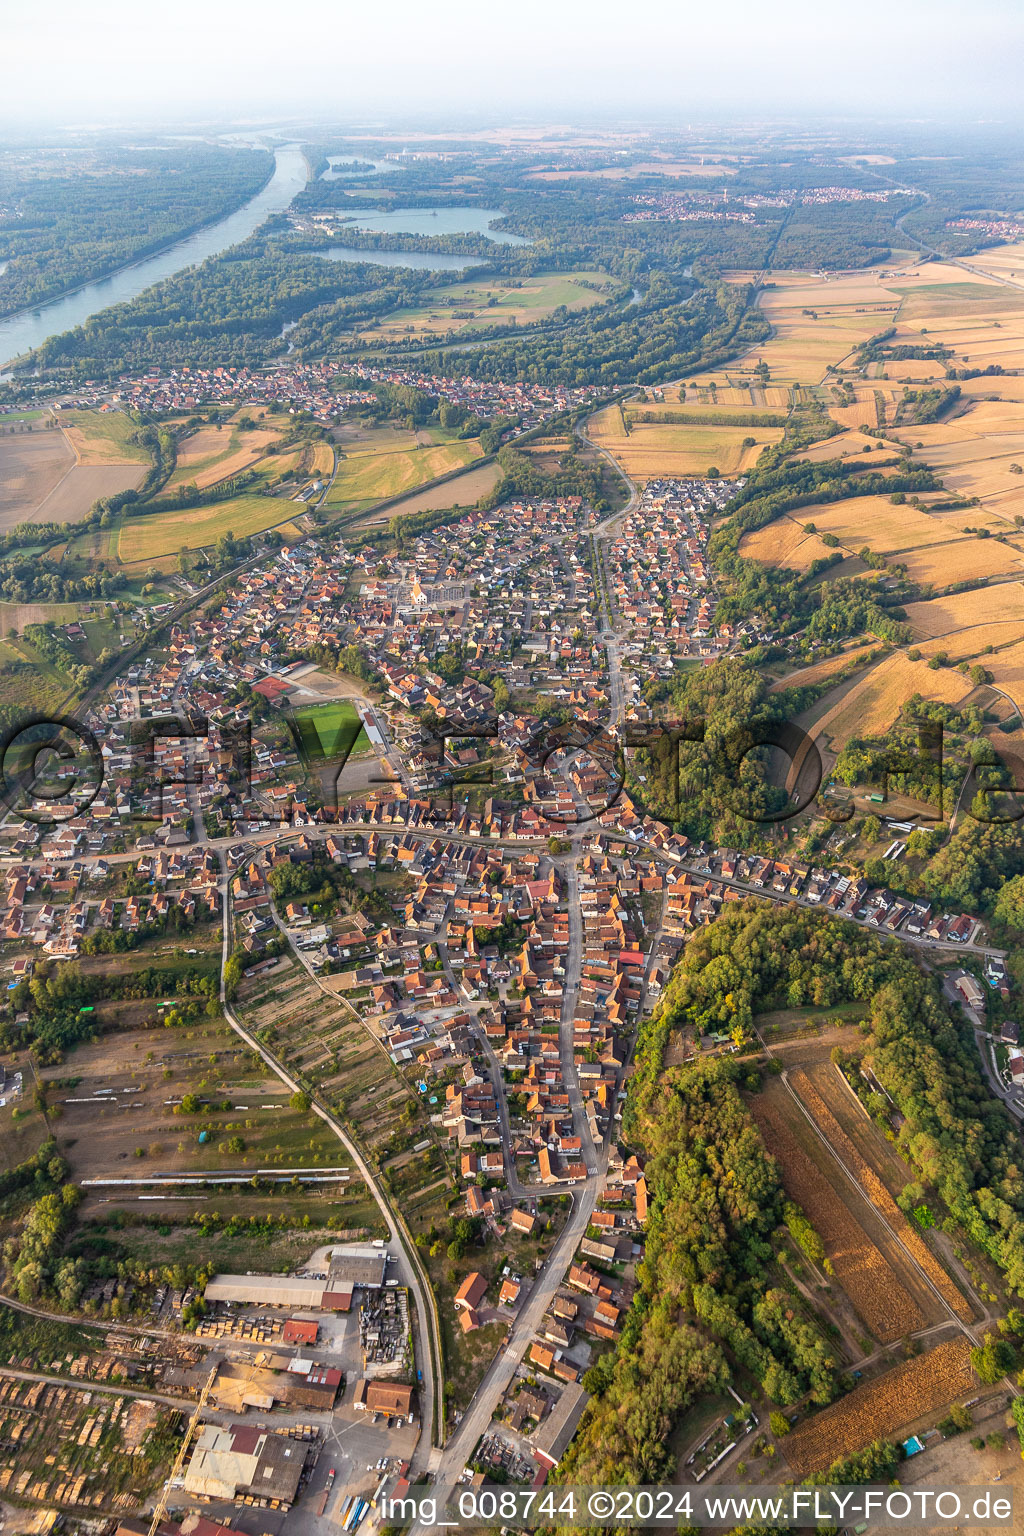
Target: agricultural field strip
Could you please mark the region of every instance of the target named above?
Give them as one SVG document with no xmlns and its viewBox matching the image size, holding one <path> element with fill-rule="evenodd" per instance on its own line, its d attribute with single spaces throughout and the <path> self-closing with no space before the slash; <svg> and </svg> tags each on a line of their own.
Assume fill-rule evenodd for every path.
<svg viewBox="0 0 1024 1536">
<path fill-rule="evenodd" d="M 979 1342 L 973 1328 L 958 1313 L 911 1250 L 907 1246 L 901 1235 L 861 1187 L 854 1174 L 817 1124 L 813 1116 L 789 1081 L 789 1073 L 784 1072 L 782 1078 L 783 1083 L 816 1135 L 841 1169 L 849 1182 L 886 1228 L 895 1242 L 907 1257 L 924 1282 L 940 1303 L 944 1311 L 961 1329 L 974 1346 Z"/>
<path fill-rule="evenodd" d="M 790 1072 L 788 1080 L 832 1146 L 841 1150 L 846 1160 L 856 1169 L 859 1184 L 877 1210 L 894 1226 L 904 1245 L 923 1270 L 928 1273 L 948 1303 L 962 1320 L 974 1322 L 974 1312 L 922 1238 L 915 1232 L 883 1183 L 847 1135 L 804 1069 L 800 1068 Z"/>
<path fill-rule="evenodd" d="M 314 983 L 329 1009 L 333 1006 L 340 1016 L 339 1040 L 350 1030 L 369 1050 L 364 1053 L 356 1051 L 356 1063 L 352 1062 L 350 1052 L 343 1069 L 339 1065 L 326 1079 L 337 1087 L 345 1080 L 351 1080 L 355 1065 L 361 1066 L 368 1060 L 383 1060 L 387 1070 L 385 1078 L 372 1081 L 371 1092 L 378 1094 L 382 1084 L 389 1084 L 390 1092 L 383 1098 L 377 1097 L 372 1107 L 375 1112 L 396 1098 L 416 1098 L 392 1062 L 386 1047 L 367 1022 L 347 999 L 326 986 L 303 964 L 307 981 Z M 285 1015 L 276 1012 L 277 1023 L 288 1022 L 293 1018 L 302 1031 L 289 1035 L 289 1043 L 293 1050 L 299 1048 L 291 1063 L 304 1073 L 333 1062 L 334 1054 L 327 1048 L 328 1036 L 316 1026 L 325 1017 L 322 1010 L 301 1001 L 301 994 L 297 994 L 295 1008 Z M 362 1094 L 353 1109 L 365 1107 L 368 1094 Z M 431 1126 L 428 1133 L 437 1148 L 436 1131 Z M 361 1124 L 360 1135 L 367 1135 L 366 1127 Z M 373 1137 L 369 1136 L 369 1144 L 373 1146 Z M 381 1118 L 375 1113 L 373 1119 Z"/>
<path fill-rule="evenodd" d="M 853 1392 L 801 1424 L 781 1444 L 787 1460 L 797 1476 L 806 1476 L 878 1439 L 884 1439 L 970 1391 L 974 1384 L 967 1341 L 958 1339 L 942 1342 L 928 1353 L 903 1362 L 881 1376 L 856 1388 Z"/>
<path fill-rule="evenodd" d="M 842 1287 L 866 1328 L 884 1343 L 891 1344 L 902 1337 L 922 1331 L 929 1321 L 877 1244 L 841 1198 L 837 1199 L 825 1173 L 804 1149 L 780 1108 L 762 1095 L 751 1105 L 764 1141 L 778 1160 L 786 1192 L 801 1206 L 823 1240 L 829 1260 Z"/>
</svg>

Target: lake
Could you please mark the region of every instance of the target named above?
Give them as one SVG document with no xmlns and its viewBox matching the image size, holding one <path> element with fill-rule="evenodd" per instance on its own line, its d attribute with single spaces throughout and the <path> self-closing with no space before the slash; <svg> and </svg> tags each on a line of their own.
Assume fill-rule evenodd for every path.
<svg viewBox="0 0 1024 1536">
<path fill-rule="evenodd" d="M 479 234 L 501 245 L 528 245 L 533 242 L 522 236 L 492 229 L 491 224 L 504 216 L 500 209 L 481 209 L 473 207 L 445 207 L 432 209 L 409 209 L 386 212 L 369 209 L 352 211 L 351 216 L 345 215 L 345 222 L 361 231 L 387 233 L 402 233 L 422 236 L 456 234 Z"/>
<path fill-rule="evenodd" d="M 269 182 L 255 197 L 231 214 L 167 248 L 62 297 L 0 320 L 0 365 L 39 346 L 50 337 L 83 324 L 92 315 L 115 304 L 131 300 L 147 288 L 244 240 L 270 215 L 284 211 L 308 180 L 308 166 L 297 143 L 275 148 L 275 170 Z"/>
</svg>

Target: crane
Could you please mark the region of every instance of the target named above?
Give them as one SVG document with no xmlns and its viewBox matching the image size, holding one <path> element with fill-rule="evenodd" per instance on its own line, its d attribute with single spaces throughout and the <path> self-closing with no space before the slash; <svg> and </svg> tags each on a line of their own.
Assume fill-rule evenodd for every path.
<svg viewBox="0 0 1024 1536">
<path fill-rule="evenodd" d="M 157 1536 L 158 1527 L 166 1516 L 168 1495 L 172 1484 L 179 1474 L 210 1392 L 218 1373 L 219 1366 L 215 1365 L 211 1370 L 201 1392 L 174 1462 L 155 1506 L 149 1529 L 148 1536 Z"/>
</svg>

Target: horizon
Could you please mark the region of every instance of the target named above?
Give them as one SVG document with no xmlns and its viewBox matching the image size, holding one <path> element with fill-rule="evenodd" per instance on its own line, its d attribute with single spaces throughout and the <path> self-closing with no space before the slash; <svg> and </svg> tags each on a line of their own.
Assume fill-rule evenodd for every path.
<svg viewBox="0 0 1024 1536">
<path fill-rule="evenodd" d="M 724 40 L 718 18 L 655 1 L 638 28 L 626 29 L 610 0 L 573 4 L 554 14 L 536 0 L 523 0 L 512 25 L 488 24 L 466 0 L 453 0 L 439 16 L 401 0 L 390 11 L 383 57 L 379 22 L 364 13 L 341 16 L 323 0 L 303 0 L 288 16 L 298 55 L 288 73 L 281 68 L 290 51 L 266 46 L 282 19 L 274 7 L 224 0 L 216 9 L 183 0 L 172 21 L 135 11 L 125 0 L 101 0 L 89 10 L 58 0 L 43 13 L 24 11 L 8 19 L 0 80 L 0 125 L 91 123 L 94 127 L 244 116 L 265 121 L 260 102 L 274 102 L 273 116 L 311 121 L 356 116 L 513 116 L 517 120 L 640 115 L 645 121 L 730 114 L 916 119 L 920 113 L 941 121 L 1021 122 L 1022 115 L 1012 62 L 1024 40 L 1024 12 L 1003 0 L 983 0 L 966 14 L 950 0 L 908 0 L 897 9 L 874 0 L 853 19 L 816 10 L 805 0 L 786 0 L 766 14 L 750 0 L 740 0 Z M 725 45 L 729 53 L 715 77 L 715 51 Z M 315 69 L 305 63 L 306 44 L 315 43 Z"/>
</svg>

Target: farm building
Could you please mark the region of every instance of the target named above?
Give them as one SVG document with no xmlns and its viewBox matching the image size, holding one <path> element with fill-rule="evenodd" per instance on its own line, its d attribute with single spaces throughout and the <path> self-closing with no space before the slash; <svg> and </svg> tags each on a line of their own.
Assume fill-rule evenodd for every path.
<svg viewBox="0 0 1024 1536">
<path fill-rule="evenodd" d="M 486 1294 L 487 1282 L 486 1278 L 478 1272 L 472 1272 L 464 1279 L 457 1292 L 454 1301 L 455 1306 L 460 1309 L 475 1310 L 483 1300 Z"/>
<path fill-rule="evenodd" d="M 362 1247 L 336 1247 L 332 1250 L 329 1266 L 329 1289 L 340 1289 L 346 1286 L 351 1288 L 378 1289 L 383 1286 L 388 1257 L 387 1251 Z"/>
<path fill-rule="evenodd" d="M 315 1345 L 317 1341 L 319 1332 L 319 1324 L 314 1320 L 288 1319 L 284 1325 L 282 1335 L 282 1342 L 286 1344 Z"/>
</svg>

